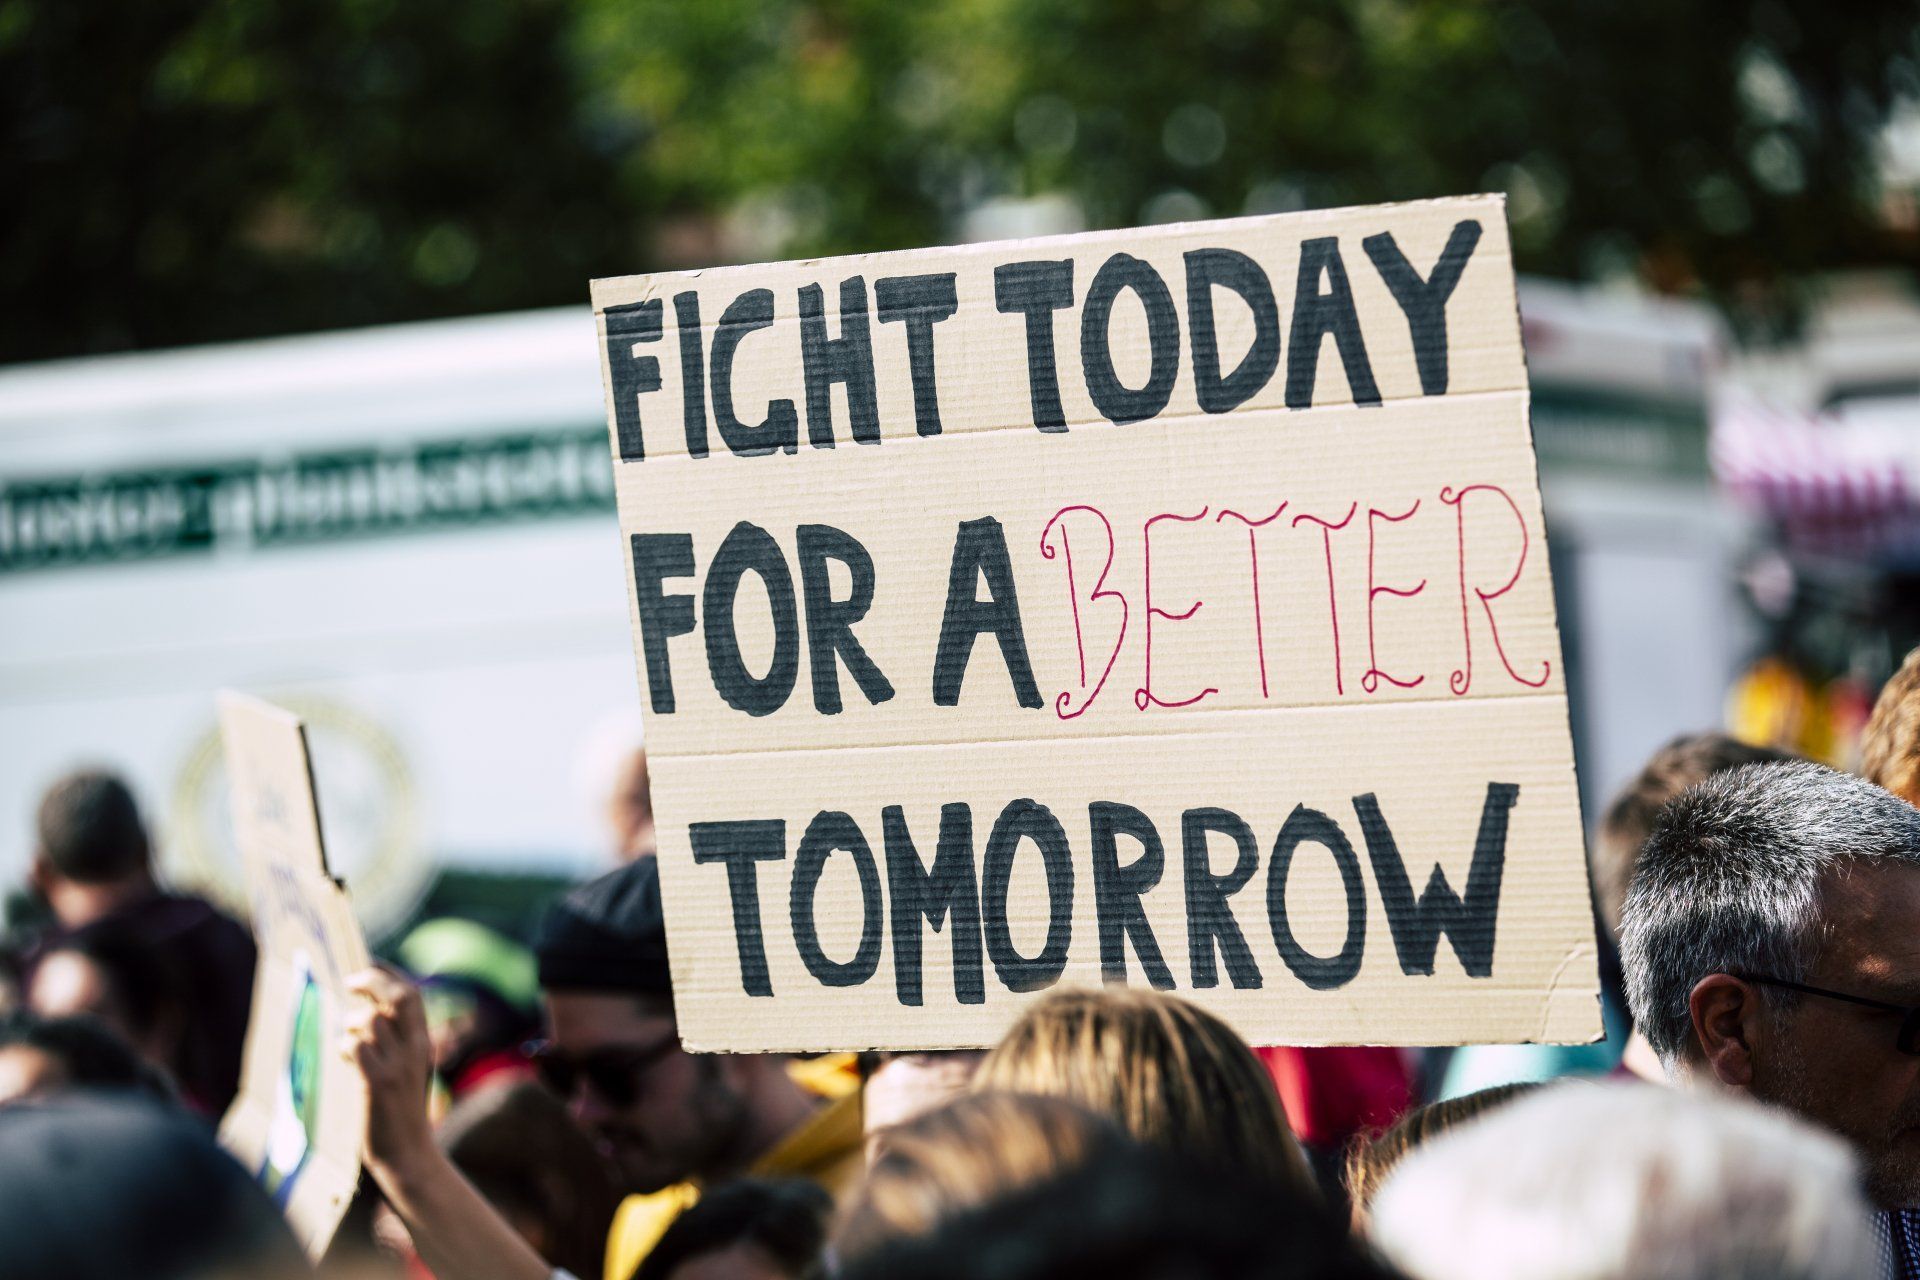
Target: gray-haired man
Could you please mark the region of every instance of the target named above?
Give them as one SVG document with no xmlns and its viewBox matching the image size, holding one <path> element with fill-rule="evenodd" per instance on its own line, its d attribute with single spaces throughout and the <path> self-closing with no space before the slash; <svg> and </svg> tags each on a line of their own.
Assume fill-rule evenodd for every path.
<svg viewBox="0 0 1920 1280">
<path fill-rule="evenodd" d="M 1688 790 L 1668 807 L 1643 850 L 1623 912 L 1622 957 L 1629 1001 L 1638 1026 L 1676 1080 L 1729 1088 L 1796 1112 L 1849 1140 L 1861 1159 L 1868 1193 L 1884 1208 L 1892 1275 L 1920 1278 L 1920 1034 L 1920 811 L 1870 783 L 1810 763 L 1752 765 L 1722 773 Z"/>
</svg>

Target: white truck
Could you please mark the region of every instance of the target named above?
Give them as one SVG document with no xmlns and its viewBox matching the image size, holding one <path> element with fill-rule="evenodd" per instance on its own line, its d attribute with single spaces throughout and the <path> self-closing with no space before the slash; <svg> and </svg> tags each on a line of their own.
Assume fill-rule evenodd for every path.
<svg viewBox="0 0 1920 1280">
<path fill-rule="evenodd" d="M 375 938 L 408 916 L 436 865 L 584 874 L 610 859 L 602 806 L 620 760 L 641 734 L 594 326 L 586 307 L 0 369 L 0 885 L 18 885 L 31 855 L 34 808 L 45 784 L 78 763 L 118 768 L 142 796 L 171 876 L 231 893 L 236 880 L 215 731 L 213 691 L 228 685 L 283 701 L 309 718 L 331 857 Z M 1610 298 L 1528 281 L 1521 288 L 1544 484 L 1588 811 L 1668 734 L 1719 723 L 1721 694 L 1740 648 L 1730 560 L 1737 538 L 1710 491 L 1704 462 L 1708 380 L 1719 350 L 1718 327 L 1698 308 Z"/>
</svg>

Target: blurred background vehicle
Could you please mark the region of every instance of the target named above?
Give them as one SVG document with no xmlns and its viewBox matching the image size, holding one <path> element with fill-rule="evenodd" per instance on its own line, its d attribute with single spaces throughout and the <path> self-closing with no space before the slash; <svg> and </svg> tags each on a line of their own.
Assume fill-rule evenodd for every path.
<svg viewBox="0 0 1920 1280">
<path fill-rule="evenodd" d="M 5 693 L 0 693 L 0 878 L 16 882 L 25 870 L 38 791 L 74 760 L 106 758 L 146 799 L 170 876 L 241 902 L 211 690 L 228 685 L 274 696 L 309 720 L 333 868 L 350 882 L 370 933 L 384 936 L 413 916 L 441 867 L 569 880 L 611 856 L 598 816 L 622 756 L 640 734 L 591 317 L 584 308 L 2 369 L 0 381 L 0 611 Z M 533 905 L 502 896 L 513 930 Z"/>
</svg>

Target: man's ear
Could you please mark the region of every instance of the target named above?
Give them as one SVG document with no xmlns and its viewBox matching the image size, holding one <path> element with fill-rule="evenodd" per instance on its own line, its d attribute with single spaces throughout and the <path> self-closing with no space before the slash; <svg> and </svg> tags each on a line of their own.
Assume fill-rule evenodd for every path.
<svg viewBox="0 0 1920 1280">
<path fill-rule="evenodd" d="M 56 874 L 43 854 L 36 850 L 30 863 L 27 876 L 30 886 L 43 897 L 47 896 L 56 878 Z"/>
<path fill-rule="evenodd" d="M 1761 1005 L 1758 994 L 1749 984 L 1731 975 L 1717 972 L 1701 979 L 1689 994 L 1689 1011 L 1697 1048 L 1707 1069 L 1726 1087 L 1743 1090 L 1750 1089 L 1753 1081 L 1754 1035 Z"/>
</svg>

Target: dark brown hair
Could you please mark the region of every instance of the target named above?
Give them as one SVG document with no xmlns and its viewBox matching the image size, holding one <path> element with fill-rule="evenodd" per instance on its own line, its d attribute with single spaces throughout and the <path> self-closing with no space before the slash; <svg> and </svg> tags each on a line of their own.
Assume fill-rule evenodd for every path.
<svg viewBox="0 0 1920 1280">
<path fill-rule="evenodd" d="M 673 1222 L 634 1272 L 631 1280 L 669 1280 L 684 1264 L 709 1254 L 744 1245 L 759 1251 L 789 1278 L 810 1280 L 818 1275 L 833 1200 L 823 1188 L 802 1180 L 740 1179 L 706 1193 Z"/>
<path fill-rule="evenodd" d="M 54 783 L 44 795 L 37 813 L 38 853 L 50 869 L 67 880 L 90 884 L 117 881 L 146 869 L 149 857 L 148 837 L 130 789 L 116 776 L 102 770 L 80 770 Z"/>
<path fill-rule="evenodd" d="M 522 1083 L 483 1089 L 458 1103 L 449 1114 L 438 1136 L 444 1151 L 490 1203 L 509 1217 L 519 1216 L 539 1224 L 547 1261 L 578 1276 L 599 1275 L 604 1268 L 605 1242 L 622 1194 L 614 1173 L 588 1137 L 574 1123 L 561 1102 L 538 1084 Z"/>
<path fill-rule="evenodd" d="M 842 1258 L 860 1257 L 895 1240 L 931 1234 L 949 1219 L 1117 1152 L 1128 1144 L 1117 1128 L 1106 1120 L 1063 1098 L 997 1092 L 974 1093 L 887 1129 L 885 1141 L 836 1231 L 835 1249 Z"/>
</svg>

